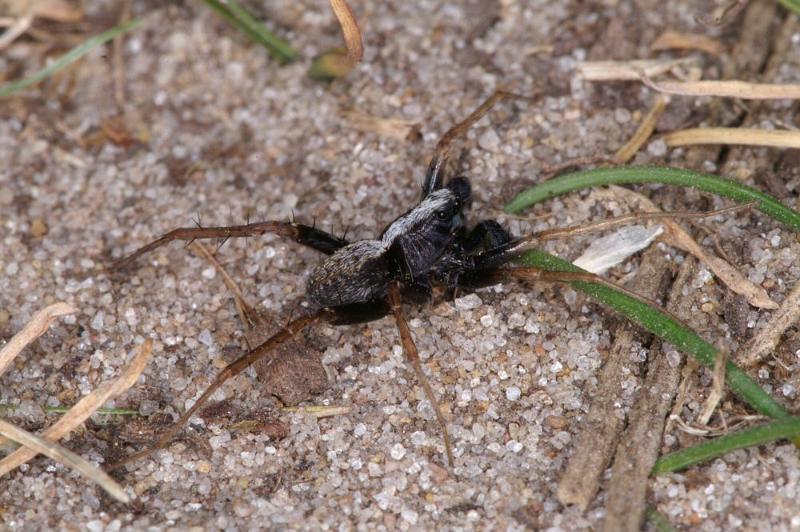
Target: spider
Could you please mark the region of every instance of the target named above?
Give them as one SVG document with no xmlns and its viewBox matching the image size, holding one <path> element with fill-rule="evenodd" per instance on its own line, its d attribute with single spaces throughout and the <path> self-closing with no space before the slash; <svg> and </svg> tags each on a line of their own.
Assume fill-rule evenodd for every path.
<svg viewBox="0 0 800 532">
<path fill-rule="evenodd" d="M 499 89 L 463 120 L 447 131 L 438 142 L 426 172 L 419 203 L 393 221 L 374 239 L 351 242 L 311 226 L 293 222 L 269 221 L 232 226 L 179 228 L 169 232 L 113 264 L 111 270 L 124 268 L 143 255 L 169 242 L 213 238 L 248 237 L 270 233 L 291 239 L 328 256 L 309 274 L 301 313 L 271 337 L 224 368 L 195 403 L 157 441 L 153 447 L 133 454 L 112 465 L 112 469 L 141 458 L 167 445 L 180 429 L 224 382 L 240 373 L 312 324 L 322 322 L 337 325 L 371 322 L 392 314 L 397 325 L 406 359 L 412 366 L 441 427 L 448 463 L 453 467 L 454 459 L 446 422 L 433 392 L 423 372 L 417 349 L 402 310 L 402 301 L 422 303 L 437 295 L 451 300 L 456 294 L 514 279 L 526 281 L 564 281 L 587 280 L 619 287 L 593 274 L 553 272 L 508 264 L 540 240 L 568 232 L 570 228 L 514 238 L 495 220 L 483 220 L 469 229 L 464 213 L 471 204 L 471 187 L 467 178 L 459 176 L 445 182 L 445 170 L 453 141 L 483 117 L 502 98 L 525 98 Z"/>
</svg>

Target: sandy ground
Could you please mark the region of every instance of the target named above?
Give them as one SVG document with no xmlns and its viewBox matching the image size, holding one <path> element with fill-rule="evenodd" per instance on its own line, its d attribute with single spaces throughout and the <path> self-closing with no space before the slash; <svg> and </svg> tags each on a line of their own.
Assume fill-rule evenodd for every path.
<svg viewBox="0 0 800 532">
<path fill-rule="evenodd" d="M 577 157 L 611 154 L 627 140 L 652 102 L 653 92 L 634 83 L 591 85 L 574 79 L 577 60 L 654 57 L 648 46 L 665 28 L 705 33 L 731 46 L 741 28 L 707 29 L 695 22 L 698 6 L 684 2 L 421 2 L 352 2 L 365 34 L 365 59 L 346 80 L 325 86 L 305 75 L 311 56 L 339 43 L 338 29 L 324 2 L 262 2 L 254 6 L 301 52 L 303 60 L 281 67 L 201 5 L 133 4 L 144 24 L 124 41 L 126 99 L 120 109 L 113 97 L 111 48 L 95 51 L 62 79 L 0 104 L 0 339 L 10 338 L 36 311 L 53 301 L 68 301 L 79 312 L 58 322 L 1 378 L 0 399 L 12 420 L 33 431 L 53 422 L 41 406 L 69 404 L 118 372 L 145 337 L 155 341 L 155 357 L 136 386 L 110 406 L 132 407 L 151 417 L 111 421 L 100 415 L 65 444 L 100 465 L 149 442 L 158 416 L 180 413 L 205 389 L 213 373 L 243 350 L 242 329 L 229 293 L 209 263 L 178 244 L 159 249 L 122 276 L 108 277 L 101 266 L 176 226 L 241 224 L 244 220 L 297 218 L 355 239 L 371 236 L 416 201 L 427 160 L 440 133 L 465 116 L 501 83 L 515 83 L 517 92 L 543 94 L 541 101 L 504 103 L 467 136 L 460 165 L 476 192 L 471 219 L 497 218 L 515 234 L 620 214 L 625 208 L 601 192 L 569 195 L 526 212 L 524 221 L 499 213 L 512 195 L 537 179 L 543 167 Z M 446 303 L 407 309 L 432 384 L 446 412 L 457 455 L 455 468 L 447 468 L 438 424 L 403 357 L 395 327 L 389 318 L 365 326 L 319 327 L 295 349 L 322 351 L 330 386 L 304 404 L 345 406 L 348 413 L 321 419 L 307 413 L 284 413 L 251 371 L 227 383 L 215 399 L 228 399 L 227 416 L 195 418 L 183 439 L 116 476 L 143 504 L 139 512 L 116 503 L 75 473 L 41 458 L 0 479 L 0 517 L 6 529 L 246 528 L 503 528 L 584 529 L 598 527 L 604 517 L 603 491 L 586 512 L 558 503 L 557 485 L 597 383 L 595 375 L 608 352 L 617 318 L 569 288 L 506 284 Z M 800 461 L 794 448 L 783 444 L 738 452 L 698 468 L 652 480 L 650 500 L 673 524 L 699 529 L 800 527 Z M 279 322 L 303 291 L 307 274 L 321 258 L 314 252 L 270 236 L 225 244 L 216 255 L 247 297 Z M 800 243 L 791 231 L 758 214 L 746 213 L 712 225 L 726 249 L 735 249 L 743 271 L 779 302 L 800 276 Z M 686 289 L 695 300 L 693 324 L 711 342 L 733 350 L 741 343 L 722 314 L 725 289 L 701 267 Z M 789 408 L 797 406 L 797 336 L 782 357 L 759 367 L 759 380 Z M 399 138 L 357 128 L 350 112 L 416 123 L 421 135 Z M 696 124 L 708 112 L 709 99 L 677 99 L 669 107 L 664 128 Z M 653 140 L 633 163 L 687 165 L 686 150 L 672 150 Z M 699 414 L 711 380 L 707 372 L 697 371 L 682 414 L 688 423 Z M 794 34 L 777 81 L 799 81 L 800 33 Z M 736 176 L 763 189 L 759 174 L 775 171 L 749 156 L 736 161 Z M 760 126 L 797 125 L 796 107 L 765 106 Z M 285 438 L 236 429 L 230 419 L 258 418 L 286 429 Z M 97 132 L 114 116 L 136 142 L 120 146 Z M 576 258 L 589 237 L 545 246 L 565 258 Z M 673 425 L 663 442 L 665 452 L 698 441 Z M 745 312 L 746 337 L 764 325 L 770 313 L 751 308 Z M 640 376 L 631 375 L 618 400 L 623 411 L 635 400 Z M 784 202 L 797 207 L 800 176 L 788 170 Z M 750 412 L 730 395 L 721 406 L 728 419 Z M 726 55 L 703 63 L 711 76 L 733 58 Z M 637 269 L 635 259 L 611 272 L 616 280 Z M 695 168 L 715 172 L 717 160 L 700 160 Z M 632 345 L 631 357 L 647 357 L 646 345 Z M 93 17 L 110 11 L 101 5 L 88 7 Z M 682 254 L 662 248 L 677 265 Z M 0 71 L 16 62 L 0 56 Z"/>
</svg>

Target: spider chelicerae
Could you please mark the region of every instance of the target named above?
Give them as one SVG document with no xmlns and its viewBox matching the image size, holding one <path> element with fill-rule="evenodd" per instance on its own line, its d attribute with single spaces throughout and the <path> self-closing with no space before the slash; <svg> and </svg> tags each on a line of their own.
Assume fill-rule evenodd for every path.
<svg viewBox="0 0 800 532">
<path fill-rule="evenodd" d="M 250 237 L 269 233 L 292 239 L 327 256 L 311 273 L 307 281 L 305 301 L 299 314 L 275 334 L 224 368 L 197 401 L 158 440 L 152 448 L 135 453 L 112 465 L 112 469 L 140 458 L 166 445 L 192 416 L 226 380 L 237 375 L 314 323 L 325 322 L 335 325 L 369 322 L 392 314 L 398 328 L 406 358 L 413 368 L 441 426 L 448 462 L 452 467 L 454 459 L 445 419 L 423 371 L 415 343 L 402 311 L 402 301 L 425 302 L 436 294 L 451 299 L 456 295 L 511 279 L 527 281 L 569 281 L 582 280 L 612 284 L 593 274 L 544 271 L 536 268 L 509 265 L 524 252 L 543 239 L 571 232 L 570 228 L 514 238 L 495 220 L 484 220 L 471 227 L 466 222 L 465 211 L 471 204 L 471 183 L 464 177 L 456 177 L 446 182 L 444 176 L 452 143 L 478 121 L 502 98 L 524 98 L 505 91 L 497 91 L 462 121 L 446 132 L 438 142 L 425 176 L 419 203 L 393 221 L 374 239 L 351 242 L 314 227 L 293 222 L 269 221 L 222 227 L 176 228 L 113 264 L 111 270 L 124 268 L 143 255 L 169 242 L 217 238 Z"/>
</svg>

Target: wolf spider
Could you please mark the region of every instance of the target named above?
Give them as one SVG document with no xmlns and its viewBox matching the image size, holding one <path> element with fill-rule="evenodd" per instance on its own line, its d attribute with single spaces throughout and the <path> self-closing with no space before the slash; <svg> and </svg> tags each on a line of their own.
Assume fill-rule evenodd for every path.
<svg viewBox="0 0 800 532">
<path fill-rule="evenodd" d="M 471 203 L 471 187 L 466 177 L 455 177 L 445 184 L 444 175 L 452 143 L 478 121 L 502 98 L 523 98 L 504 91 L 497 91 L 462 121 L 446 132 L 437 144 L 425 176 L 420 203 L 390 223 L 376 239 L 351 242 L 314 227 L 293 222 L 270 221 L 223 227 L 176 228 L 112 265 L 112 270 L 122 269 L 144 254 L 170 242 L 212 238 L 248 237 L 270 233 L 291 239 L 328 256 L 309 275 L 302 312 L 272 336 L 224 368 L 197 401 L 157 441 L 153 447 L 133 454 L 112 465 L 112 469 L 141 458 L 167 445 L 180 429 L 225 381 L 235 376 L 314 323 L 325 322 L 334 325 L 371 322 L 391 314 L 397 325 L 406 359 L 411 364 L 441 426 L 448 462 L 452 467 L 454 459 L 446 422 L 433 392 L 424 374 L 415 343 L 401 308 L 403 300 L 418 303 L 429 300 L 436 293 L 450 300 L 460 293 L 510 280 L 562 282 L 581 280 L 619 287 L 593 274 L 544 271 L 536 268 L 508 265 L 541 240 L 580 231 L 568 227 L 514 239 L 496 220 L 482 220 L 469 230 L 464 213 Z"/>
</svg>

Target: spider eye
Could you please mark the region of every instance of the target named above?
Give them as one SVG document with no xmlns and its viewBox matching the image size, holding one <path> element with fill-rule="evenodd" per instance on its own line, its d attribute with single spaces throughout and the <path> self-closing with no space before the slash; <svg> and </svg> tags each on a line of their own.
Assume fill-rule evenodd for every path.
<svg viewBox="0 0 800 532">
<path fill-rule="evenodd" d="M 440 210 L 436 212 L 436 216 L 441 220 L 444 220 L 447 216 L 447 212 L 443 210 Z"/>
<path fill-rule="evenodd" d="M 457 210 L 461 210 L 462 206 L 462 202 L 460 199 L 456 199 L 454 205 L 455 209 Z"/>
</svg>

